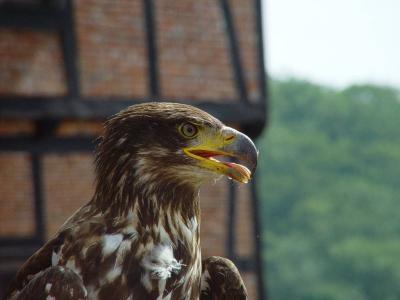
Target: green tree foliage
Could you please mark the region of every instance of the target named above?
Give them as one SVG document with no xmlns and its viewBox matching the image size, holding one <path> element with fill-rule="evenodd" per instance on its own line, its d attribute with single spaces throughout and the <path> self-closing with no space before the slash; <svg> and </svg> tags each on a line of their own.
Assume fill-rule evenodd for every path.
<svg viewBox="0 0 400 300">
<path fill-rule="evenodd" d="M 272 300 L 289 299 L 303 300 L 324 299 L 363 300 L 400 299 L 400 93 L 395 89 L 370 85 L 352 86 L 344 90 L 339 91 L 298 80 L 270 81 L 271 114 L 270 128 L 259 141 L 260 152 L 259 193 L 263 205 L 262 216 L 264 228 L 263 243 L 268 292 Z"/>
</svg>

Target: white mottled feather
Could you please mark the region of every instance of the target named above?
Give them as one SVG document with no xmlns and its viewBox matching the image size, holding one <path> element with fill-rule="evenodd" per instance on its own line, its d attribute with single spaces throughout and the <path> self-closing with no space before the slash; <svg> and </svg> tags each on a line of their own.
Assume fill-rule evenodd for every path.
<svg viewBox="0 0 400 300">
<path fill-rule="evenodd" d="M 106 256 L 112 253 L 118 248 L 121 243 L 123 239 L 123 235 L 121 234 L 108 234 L 103 236 L 103 247 L 102 251 L 104 256 Z"/>
</svg>

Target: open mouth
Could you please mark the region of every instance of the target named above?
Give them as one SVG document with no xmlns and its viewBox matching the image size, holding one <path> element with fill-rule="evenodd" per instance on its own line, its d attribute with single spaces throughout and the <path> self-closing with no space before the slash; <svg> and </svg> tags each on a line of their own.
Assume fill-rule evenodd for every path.
<svg viewBox="0 0 400 300">
<path fill-rule="evenodd" d="M 242 183 L 246 183 L 250 180 L 251 176 L 251 171 L 245 166 L 240 164 L 228 161 L 226 161 L 236 157 L 234 155 L 226 152 L 200 149 L 185 149 L 185 153 L 191 157 L 196 159 L 202 161 L 202 166 L 204 167 L 225 175 L 237 181 Z"/>
</svg>

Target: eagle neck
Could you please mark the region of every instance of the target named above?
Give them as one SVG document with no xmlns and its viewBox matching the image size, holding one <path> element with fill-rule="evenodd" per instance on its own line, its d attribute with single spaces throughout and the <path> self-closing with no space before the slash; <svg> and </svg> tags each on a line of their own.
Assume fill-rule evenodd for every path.
<svg viewBox="0 0 400 300">
<path fill-rule="evenodd" d="M 168 217 L 180 218 L 185 224 L 191 222 L 192 219 L 198 219 L 200 214 L 199 205 L 198 190 L 189 184 L 180 183 L 180 184 L 169 181 L 163 184 L 161 180 L 157 185 L 157 188 L 144 190 L 138 193 L 135 206 L 138 217 L 140 223 L 145 226 L 150 226 L 160 224 L 168 226 Z"/>
<path fill-rule="evenodd" d="M 112 218 L 128 216 L 134 211 L 144 226 L 158 223 L 162 218 L 165 213 L 181 215 L 185 221 L 200 217 L 199 198 L 199 186 L 189 182 L 182 181 L 168 177 L 156 177 L 151 180 L 143 181 L 146 176 L 139 177 L 132 177 L 122 174 L 121 177 L 113 181 L 109 181 L 105 180 L 98 182 L 92 202 L 97 211 Z"/>
</svg>

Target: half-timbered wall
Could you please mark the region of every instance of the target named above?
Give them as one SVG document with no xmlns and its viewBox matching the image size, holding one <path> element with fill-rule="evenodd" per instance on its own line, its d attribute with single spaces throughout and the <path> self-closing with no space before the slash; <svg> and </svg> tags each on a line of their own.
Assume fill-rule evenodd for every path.
<svg viewBox="0 0 400 300">
<path fill-rule="evenodd" d="M 0 4 L 0 284 L 1 290 L 20 264 L 57 230 L 67 217 L 91 197 L 93 190 L 93 150 L 96 144 L 95 139 L 101 132 L 104 119 L 128 105 L 146 101 L 177 101 L 192 104 L 206 110 L 230 125 L 237 126 L 255 139 L 265 123 L 266 109 L 259 0 L 246 1 L 232 0 L 116 0 L 55 1 L 25 0 L 3 0 Z M 241 269 L 252 299 L 263 296 L 258 231 L 257 201 L 253 184 L 238 186 L 224 179 L 202 188 L 202 234 L 203 256 L 218 255 L 230 257 Z"/>
</svg>

